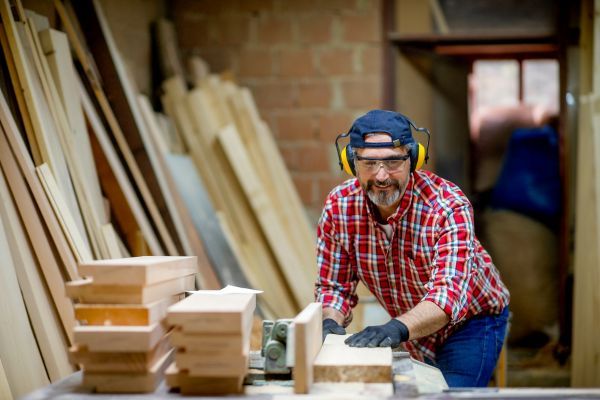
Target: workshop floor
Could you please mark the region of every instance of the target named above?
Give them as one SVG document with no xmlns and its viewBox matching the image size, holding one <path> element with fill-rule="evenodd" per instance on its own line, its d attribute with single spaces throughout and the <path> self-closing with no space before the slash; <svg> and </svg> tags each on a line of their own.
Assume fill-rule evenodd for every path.
<svg viewBox="0 0 600 400">
<path fill-rule="evenodd" d="M 539 349 L 523 347 L 508 347 L 507 387 L 570 387 L 570 363 L 568 362 L 564 365 L 560 365 L 556 359 L 552 356 L 553 344 L 549 344 Z"/>
</svg>

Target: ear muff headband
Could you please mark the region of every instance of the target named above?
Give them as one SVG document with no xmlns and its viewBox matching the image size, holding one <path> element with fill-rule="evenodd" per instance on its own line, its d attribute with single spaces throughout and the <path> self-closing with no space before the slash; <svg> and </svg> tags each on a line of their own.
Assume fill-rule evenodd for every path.
<svg viewBox="0 0 600 400">
<path fill-rule="evenodd" d="M 420 143 L 415 141 L 416 146 L 411 146 L 410 154 L 411 172 L 413 172 L 423 167 L 423 165 L 427 163 L 429 156 L 428 152 L 430 141 L 430 133 L 427 128 L 417 127 L 412 121 L 408 120 L 414 130 L 425 133 L 427 136 L 427 143 L 426 147 Z M 355 158 L 353 149 L 351 145 L 347 145 L 340 150 L 339 145 L 339 141 L 341 138 L 348 137 L 350 133 L 348 132 L 337 136 L 335 143 L 340 168 L 348 174 L 352 176 L 356 176 L 356 172 L 354 160 Z"/>
</svg>

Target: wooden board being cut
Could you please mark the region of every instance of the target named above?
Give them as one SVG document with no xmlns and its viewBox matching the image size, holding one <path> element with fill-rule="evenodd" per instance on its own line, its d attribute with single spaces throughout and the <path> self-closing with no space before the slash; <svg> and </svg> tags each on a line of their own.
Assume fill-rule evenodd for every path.
<svg viewBox="0 0 600 400">
<path fill-rule="evenodd" d="M 69 351 L 69 358 L 73 364 L 80 364 L 85 372 L 105 372 L 109 373 L 126 372 L 148 372 L 156 362 L 161 359 L 164 355 L 173 349 L 169 342 L 169 333 L 167 333 L 154 348 L 146 352 L 93 352 L 88 350 L 85 346 L 75 345 Z"/>
<path fill-rule="evenodd" d="M 66 295 L 74 299 L 78 299 L 81 303 L 96 304 L 148 304 L 169 297 L 183 293 L 189 290 L 194 290 L 195 286 L 195 279 L 194 275 L 191 275 L 148 286 L 130 285 L 108 285 L 94 284 L 91 279 L 87 279 L 68 282 L 66 285 Z"/>
<path fill-rule="evenodd" d="M 392 383 L 392 351 L 390 347 L 380 348 L 357 348 L 346 345 L 343 341 L 351 335 L 328 335 L 314 363 L 314 382 L 353 382 L 376 383 Z"/>
<path fill-rule="evenodd" d="M 114 305 L 108 304 L 75 304 L 75 318 L 83 325 L 151 325 L 162 320 L 166 317 L 167 308 L 179 300 L 179 296 L 174 296 L 143 305 L 129 304 L 118 304 Z"/>
<path fill-rule="evenodd" d="M 92 277 L 95 284 L 132 285 L 150 285 L 172 279 L 193 274 L 197 272 L 197 258 L 193 256 L 146 256 L 144 257 L 133 257 L 116 259 L 102 260 L 80 263 L 79 267 L 80 275 L 85 276 Z"/>
<path fill-rule="evenodd" d="M 179 388 L 182 394 L 187 395 L 211 395 L 234 394 L 238 394 L 243 392 L 243 384 L 244 376 L 232 377 L 194 377 L 182 371 L 178 370 L 176 363 L 172 363 L 168 368 L 166 372 L 166 377 L 167 385 L 172 388 Z"/>
<path fill-rule="evenodd" d="M 294 377 L 294 393 L 299 394 L 305 394 L 309 392 L 314 379 L 313 374 L 313 364 L 321 348 L 322 334 L 322 303 L 311 303 L 293 320 L 294 328 L 294 337 L 293 341 L 294 345 L 294 367 L 293 371 Z"/>
<path fill-rule="evenodd" d="M 89 351 L 98 352 L 148 352 L 154 348 L 167 331 L 162 323 L 157 323 L 150 326 L 78 326 L 74 328 L 74 339 L 78 345 L 86 346 Z"/>
<path fill-rule="evenodd" d="M 209 292 L 199 291 L 169 308 L 167 319 L 169 324 L 180 326 L 184 332 L 198 332 L 241 333 L 248 329 L 248 320 L 251 320 L 256 304 L 256 295 L 247 293 L 225 294 L 216 294 Z"/>
<path fill-rule="evenodd" d="M 98 393 L 147 393 L 154 392 L 164 377 L 164 372 L 171 363 L 173 355 L 173 350 L 166 354 L 153 365 L 151 369 L 143 373 L 126 373 L 122 374 L 116 373 L 85 372 L 83 375 L 83 386 L 94 387 Z"/>
</svg>

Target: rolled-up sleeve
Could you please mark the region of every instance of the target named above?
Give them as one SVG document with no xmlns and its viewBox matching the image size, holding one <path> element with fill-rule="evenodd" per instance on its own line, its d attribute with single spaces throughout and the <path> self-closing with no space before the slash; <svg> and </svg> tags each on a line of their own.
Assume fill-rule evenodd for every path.
<svg viewBox="0 0 600 400">
<path fill-rule="evenodd" d="M 444 217 L 439 221 L 440 231 L 437 241 L 431 277 L 426 287 L 428 292 L 421 301 L 431 301 L 443 310 L 450 318 L 450 324 L 455 324 L 461 321 L 467 314 L 472 295 L 469 286 L 472 274 L 475 240 L 471 204 L 464 204 L 454 208 Z"/>
<path fill-rule="evenodd" d="M 317 263 L 319 274 L 316 284 L 315 293 L 316 301 L 322 303 L 324 308 L 330 307 L 340 311 L 344 316 L 346 326 L 352 319 L 352 308 L 358 303 L 358 297 L 355 292 L 358 281 L 347 252 L 340 241 L 340 232 L 337 232 L 332 209 L 332 203 L 328 200 L 323 210 L 317 229 Z"/>
</svg>

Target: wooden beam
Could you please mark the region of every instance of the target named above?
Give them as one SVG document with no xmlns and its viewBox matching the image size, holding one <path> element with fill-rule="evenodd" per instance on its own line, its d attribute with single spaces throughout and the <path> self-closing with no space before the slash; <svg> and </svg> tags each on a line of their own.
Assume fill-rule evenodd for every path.
<svg viewBox="0 0 600 400">
<path fill-rule="evenodd" d="M 322 303 L 311 303 L 299 314 L 294 318 L 293 325 L 294 337 L 293 341 L 294 345 L 294 364 L 293 373 L 295 394 L 308 394 L 314 380 L 313 369 L 313 365 L 321 347 L 322 337 Z M 292 349 L 287 350 L 292 352 Z"/>
</svg>

